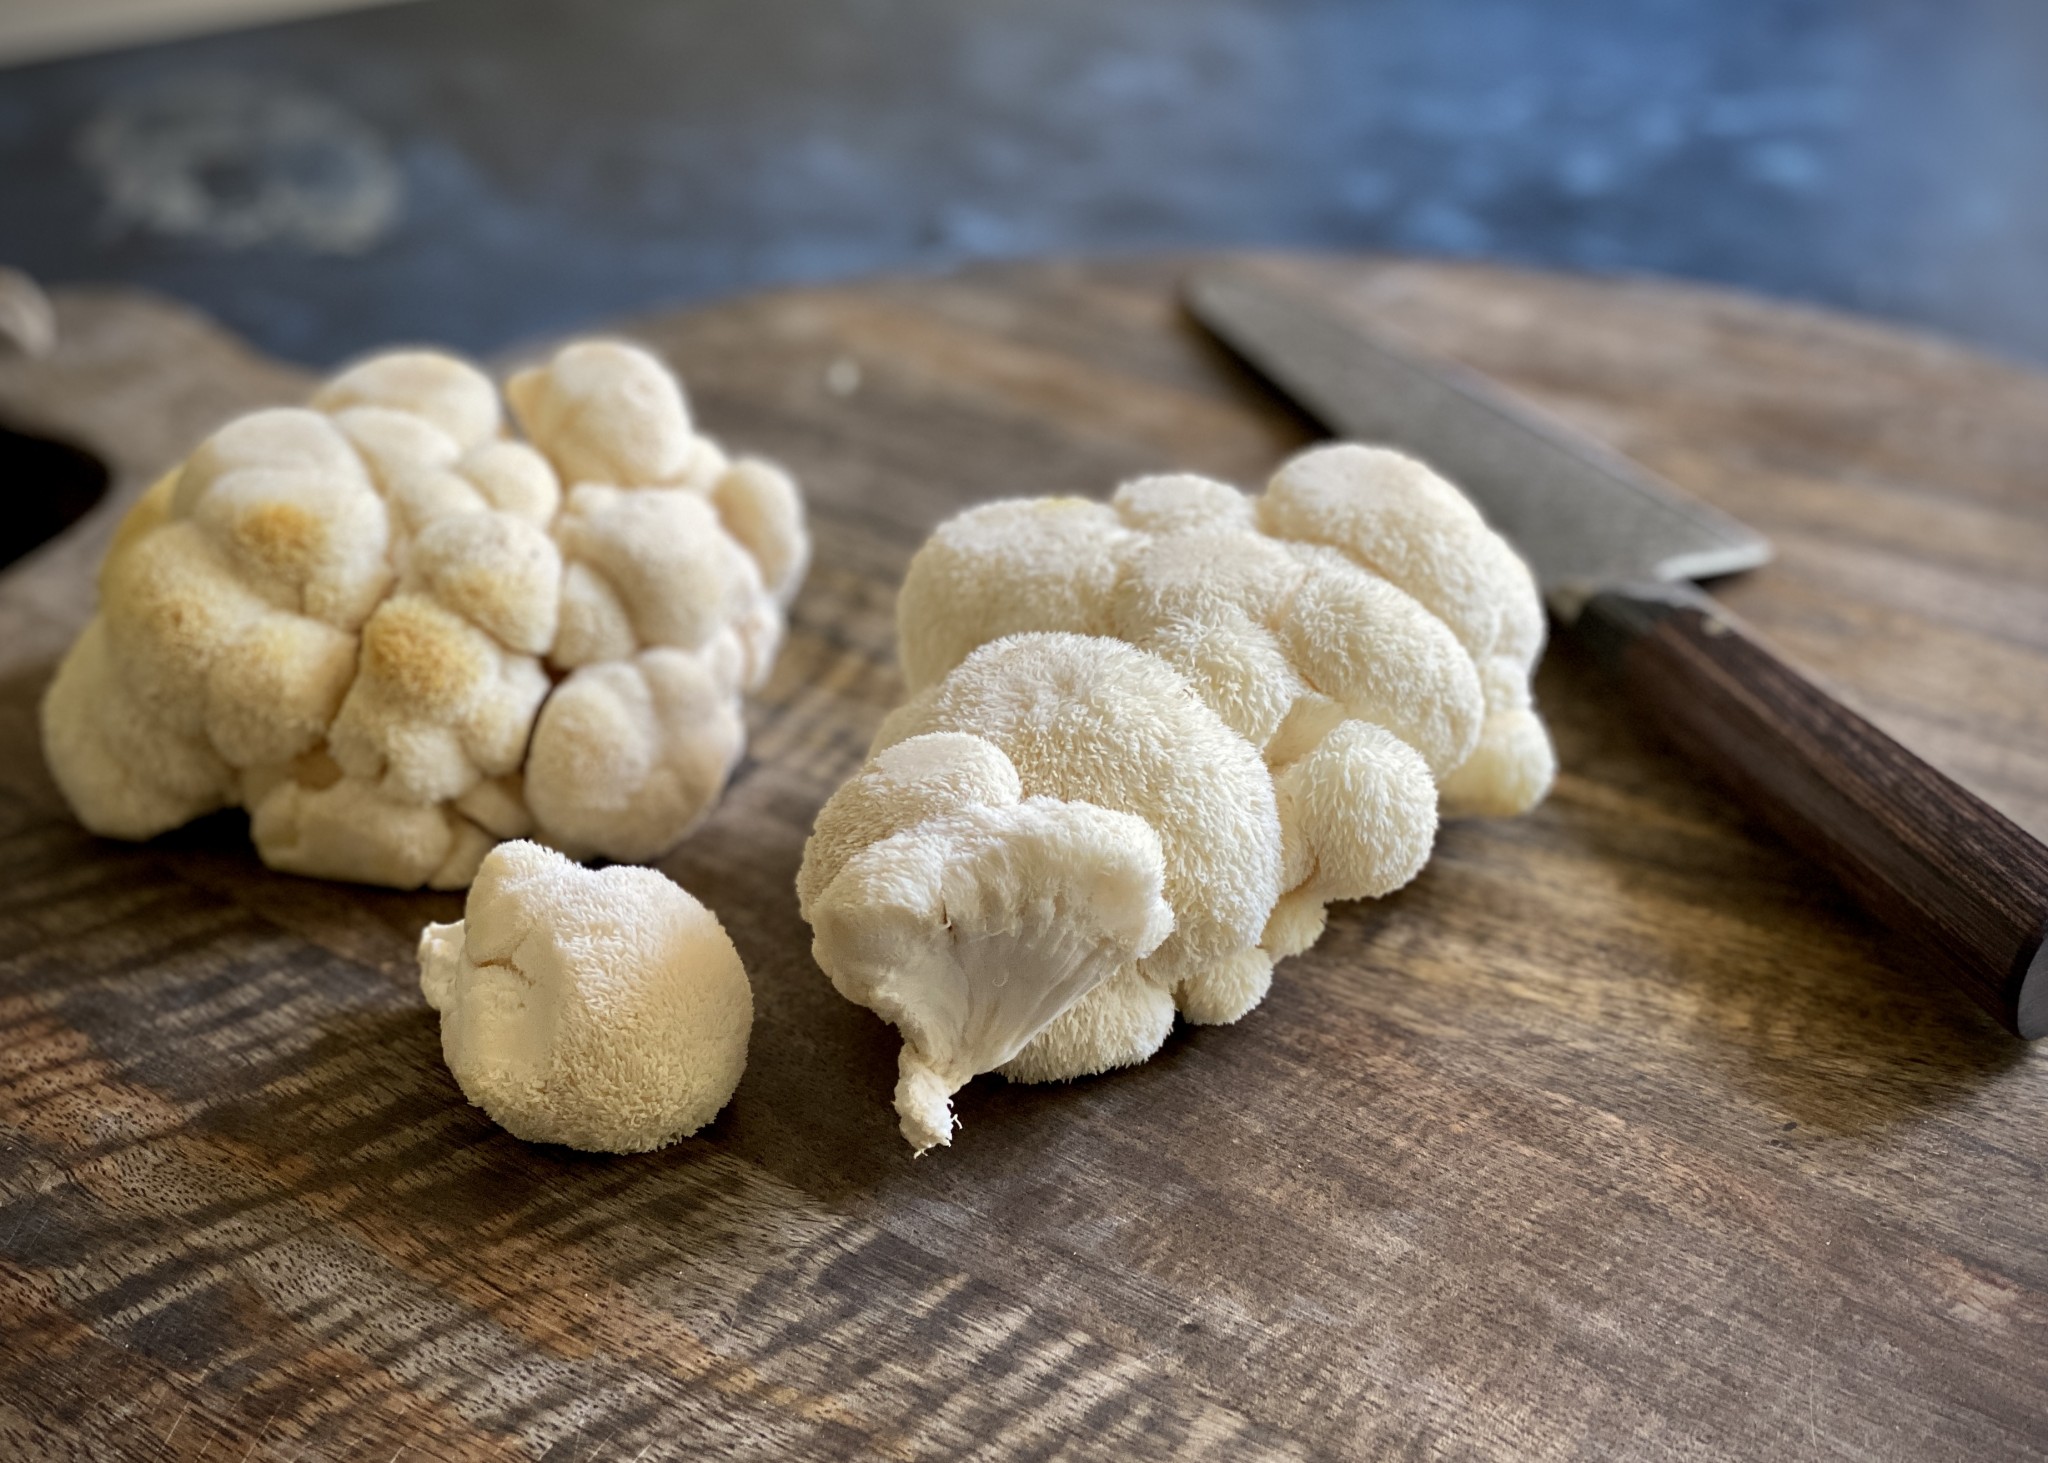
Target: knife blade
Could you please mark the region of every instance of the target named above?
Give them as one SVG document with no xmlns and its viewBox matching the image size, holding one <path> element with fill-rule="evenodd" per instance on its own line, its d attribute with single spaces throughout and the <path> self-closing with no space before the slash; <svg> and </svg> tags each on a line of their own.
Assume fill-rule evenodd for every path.
<svg viewBox="0 0 2048 1463">
<path fill-rule="evenodd" d="M 1554 615 L 1577 633 L 1680 750 L 1710 769 L 1794 844 L 1831 870 L 1874 915 L 1914 938 L 1932 958 L 1918 967 L 1954 979 L 2017 1036 L 2048 1035 L 2048 847 L 1854 712 L 1688 581 L 1762 566 L 1771 557 L 1767 539 L 1592 438 L 1557 421 L 1476 372 L 1339 311 L 1311 286 L 1253 267 L 1226 264 L 1197 269 L 1184 283 L 1184 300 L 1197 319 L 1273 385 L 1336 433 L 1410 451 L 1456 483 L 1532 565 Z"/>
<path fill-rule="evenodd" d="M 1340 317 L 1323 301 L 1242 268 L 1215 265 L 1190 276 L 1184 294 L 1195 315 L 1265 376 L 1339 436 L 1394 445 L 1426 461 L 1462 488 L 1531 565 L 1554 611 L 1569 621 L 1594 587 L 1631 580 L 1672 581 L 1716 576 L 1762 566 L 1772 555 L 1768 539 L 1726 514 L 1687 496 L 1648 469 L 1521 401 L 1466 367 L 1423 351 L 1396 333 Z"/>
</svg>

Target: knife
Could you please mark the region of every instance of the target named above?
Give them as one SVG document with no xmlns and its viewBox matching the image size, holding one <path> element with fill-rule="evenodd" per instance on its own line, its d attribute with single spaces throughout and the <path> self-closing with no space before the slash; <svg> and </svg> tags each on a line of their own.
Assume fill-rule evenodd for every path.
<svg viewBox="0 0 2048 1463">
<path fill-rule="evenodd" d="M 2048 1033 L 2048 849 L 1992 807 L 1896 742 L 1792 665 L 1690 581 L 1762 566 L 1772 553 L 1765 538 L 1472 371 L 1337 311 L 1314 289 L 1242 265 L 1199 268 L 1183 286 L 1192 314 L 1252 367 L 1334 433 L 1409 450 L 1461 486 L 1533 567 L 1554 618 L 1584 642 L 1680 750 L 1714 772 L 1793 844 L 1832 871 L 1867 910 L 1934 953 L 1937 965 L 2019 1037 Z"/>
</svg>

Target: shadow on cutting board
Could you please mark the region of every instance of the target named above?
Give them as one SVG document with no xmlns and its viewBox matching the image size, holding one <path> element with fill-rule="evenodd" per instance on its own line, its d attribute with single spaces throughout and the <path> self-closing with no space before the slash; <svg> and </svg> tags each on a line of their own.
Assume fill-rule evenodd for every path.
<svg viewBox="0 0 2048 1463">
<path fill-rule="evenodd" d="M 1968 1099 L 1975 1089 L 2025 1059 L 2027 1046 L 2005 1032 L 1910 943 L 1894 936 L 1852 902 L 1833 880 L 1633 718 L 1603 678 L 1566 638 L 1551 648 L 1542 675 L 1542 703 L 1558 739 L 1561 763 L 1593 794 L 1578 794 L 1576 841 L 1644 917 L 1633 926 L 1670 984 L 1653 1003 L 1709 1053 L 1751 1100 L 1815 1129 L 1842 1134 L 1863 1133 Z M 1652 803 L 1663 815 L 1653 822 L 1638 814 Z"/>
</svg>

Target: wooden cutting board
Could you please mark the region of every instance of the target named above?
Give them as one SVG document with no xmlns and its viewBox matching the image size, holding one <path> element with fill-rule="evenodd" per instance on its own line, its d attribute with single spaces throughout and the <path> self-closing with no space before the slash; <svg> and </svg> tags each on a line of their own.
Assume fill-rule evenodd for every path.
<svg viewBox="0 0 2048 1463">
<path fill-rule="evenodd" d="M 897 1038 L 814 969 L 791 887 L 808 823 L 900 692 L 892 656 L 892 588 L 919 537 L 961 505 L 1000 494 L 1106 493 L 1129 474 L 1185 466 L 1255 486 L 1307 429 L 1183 319 L 1171 261 L 996 268 L 955 278 L 783 293 L 626 324 L 681 368 L 709 431 L 790 464 L 809 492 L 819 553 L 743 765 L 715 819 L 662 866 L 721 913 L 753 975 L 759 1013 L 746 1080 L 707 1134 L 658 1155 L 606 1159 L 517 1143 L 466 1105 L 445 1071 L 412 964 L 417 929 L 459 901 L 299 881 L 263 871 L 231 815 L 139 848 L 92 840 L 69 822 L 40 764 L 32 706 L 82 616 L 112 506 L 0 582 L 0 1456 L 77 1459 L 1030 1457 L 2001 1458 L 2048 1456 L 2048 1056 L 2009 1040 L 1648 736 L 1566 644 L 1552 649 L 1539 683 L 1565 768 L 1552 800 L 1524 821 L 1447 827 L 1428 872 L 1395 898 L 1347 908 L 1238 1027 L 1183 1030 L 1143 1069 L 1049 1089 L 973 1083 L 956 1146 L 913 1163 L 888 1108 Z M 1783 556 L 1725 598 L 1879 721 L 2040 834 L 2048 818 L 2048 379 L 1868 324 L 1696 289 L 1390 261 L 1281 262 L 1560 411 L 1775 536 Z M 110 463 L 124 499 L 231 412 L 300 396 L 309 381 L 158 299 L 63 293 L 55 358 L 0 361 L 0 420 L 83 443 Z"/>
</svg>

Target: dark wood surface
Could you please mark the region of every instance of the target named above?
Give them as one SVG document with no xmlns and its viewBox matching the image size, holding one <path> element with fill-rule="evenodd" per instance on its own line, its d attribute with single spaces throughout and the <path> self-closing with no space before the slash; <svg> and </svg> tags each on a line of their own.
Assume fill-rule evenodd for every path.
<svg viewBox="0 0 2048 1463">
<path fill-rule="evenodd" d="M 461 1102 L 414 979 L 415 932 L 459 903 L 269 876 L 225 817 L 140 848 L 91 840 L 64 816 L 35 751 L 32 703 L 88 602 L 104 516 L 0 580 L 0 1456 L 95 1459 L 1230 1457 L 2003 1459 L 2048 1456 L 2048 1055 L 2009 1038 L 1662 743 L 1570 645 L 1552 651 L 1538 686 L 1565 769 L 1551 802 L 1527 820 L 1447 828 L 1428 872 L 1394 899 L 1339 910 L 1319 948 L 1282 966 L 1266 1004 L 1234 1028 L 1182 1031 L 1143 1069 L 1051 1089 L 972 1084 L 955 1147 L 913 1163 L 894 1129 L 894 1033 L 836 996 L 812 964 L 791 886 L 807 824 L 893 702 L 891 588 L 919 535 L 960 504 L 999 493 L 1106 492 L 1124 475 L 1178 465 L 1256 483 L 1306 430 L 1178 315 L 1170 263 L 1040 267 L 763 297 L 635 325 L 684 371 L 710 430 L 790 463 L 811 493 L 819 554 L 735 784 L 711 823 L 663 865 L 722 915 L 753 975 L 759 1015 L 741 1090 L 707 1134 L 662 1154 L 609 1160 L 519 1144 Z M 1309 265 L 1408 332 L 1498 376 L 1774 535 L 1781 562 L 1724 591 L 1729 605 L 1884 727 L 2039 835 L 2048 827 L 2048 381 L 1917 337 L 1696 290 L 1405 263 Z M 62 293 L 60 352 L 41 364 L 0 359 L 0 421 L 91 445 L 129 495 L 231 410 L 290 398 L 307 383 L 177 310 L 137 296 Z M 837 359 L 862 368 L 851 396 L 826 386 Z"/>
<path fill-rule="evenodd" d="M 2048 1036 L 2048 849 L 2011 820 L 1849 709 L 1691 584 L 1647 584 L 1594 595 L 1575 624 L 1574 635 L 1625 685 L 1632 709 L 1651 718 L 1687 758 L 1721 778 L 1747 808 L 1838 878 L 1864 909 L 1932 955 L 1929 977 L 1948 976 L 2018 1037 Z"/>
</svg>

